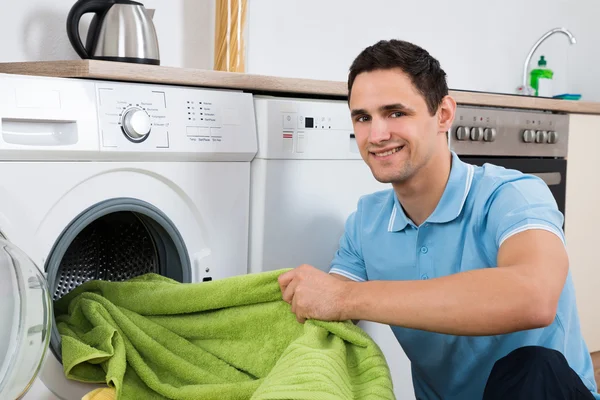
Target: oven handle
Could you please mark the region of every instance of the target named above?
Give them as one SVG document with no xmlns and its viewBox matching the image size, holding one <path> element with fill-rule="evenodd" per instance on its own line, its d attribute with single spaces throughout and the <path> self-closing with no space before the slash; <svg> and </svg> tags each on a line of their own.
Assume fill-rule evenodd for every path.
<svg viewBox="0 0 600 400">
<path fill-rule="evenodd" d="M 533 173 L 531 172 L 527 174 L 538 176 L 541 179 L 549 186 L 555 185 L 559 185 L 562 181 L 562 176 L 560 172 Z"/>
</svg>

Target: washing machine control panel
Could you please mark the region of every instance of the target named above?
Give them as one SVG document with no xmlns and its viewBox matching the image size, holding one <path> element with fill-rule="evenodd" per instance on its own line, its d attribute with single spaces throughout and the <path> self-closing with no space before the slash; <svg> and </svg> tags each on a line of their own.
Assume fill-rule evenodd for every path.
<svg viewBox="0 0 600 400">
<path fill-rule="evenodd" d="M 107 83 L 96 83 L 99 124 L 102 150 L 108 152 L 147 152 L 173 154 L 187 153 L 193 158 L 213 158 L 220 159 L 224 156 L 246 154 L 252 159 L 257 150 L 256 128 L 253 103 L 251 94 L 233 91 L 128 83 Z"/>
<path fill-rule="evenodd" d="M 223 90 L 142 83 L 56 78 L 0 74 L 0 156 L 4 159 L 48 159 L 155 161 L 251 161 L 257 153 L 256 121 L 252 94 L 234 90 Z"/>
</svg>

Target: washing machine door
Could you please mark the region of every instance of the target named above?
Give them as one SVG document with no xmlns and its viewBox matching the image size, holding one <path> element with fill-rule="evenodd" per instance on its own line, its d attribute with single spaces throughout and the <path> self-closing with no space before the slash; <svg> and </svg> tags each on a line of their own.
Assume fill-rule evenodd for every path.
<svg viewBox="0 0 600 400">
<path fill-rule="evenodd" d="M 48 349 L 52 322 L 52 311 L 50 294 L 45 278 L 36 265 L 27 255 L 13 244 L 0 235 L 0 399 L 17 399 L 24 395 L 30 388 L 41 367 Z"/>
</svg>

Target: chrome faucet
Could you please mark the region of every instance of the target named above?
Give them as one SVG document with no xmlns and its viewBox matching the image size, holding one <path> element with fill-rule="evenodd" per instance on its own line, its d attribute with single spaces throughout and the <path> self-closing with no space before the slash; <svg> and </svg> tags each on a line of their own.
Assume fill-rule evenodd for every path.
<svg viewBox="0 0 600 400">
<path fill-rule="evenodd" d="M 569 39 L 571 44 L 575 44 L 576 40 L 570 31 L 565 28 L 554 28 L 547 32 L 539 38 L 537 42 L 533 45 L 526 58 L 523 69 L 522 85 L 518 88 L 517 92 L 521 94 L 528 95 L 534 94 L 532 88 L 528 85 L 527 78 L 530 61 L 534 53 L 537 49 L 547 38 L 556 33 L 562 33 L 566 35 Z"/>
</svg>

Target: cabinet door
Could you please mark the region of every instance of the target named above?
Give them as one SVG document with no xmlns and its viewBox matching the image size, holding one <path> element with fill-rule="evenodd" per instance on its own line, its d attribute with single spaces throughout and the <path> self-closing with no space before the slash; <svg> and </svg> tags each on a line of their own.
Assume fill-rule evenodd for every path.
<svg viewBox="0 0 600 400">
<path fill-rule="evenodd" d="M 572 114 L 570 118 L 570 127 L 568 149 L 566 194 L 566 210 L 565 231 L 572 275 L 577 297 L 577 303 L 584 338 L 591 352 L 600 351 L 600 315 L 597 310 L 600 299 L 600 236 L 598 232 L 600 228 L 600 158 L 597 153 L 600 148 L 600 116 Z"/>
</svg>

